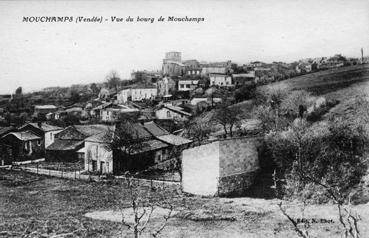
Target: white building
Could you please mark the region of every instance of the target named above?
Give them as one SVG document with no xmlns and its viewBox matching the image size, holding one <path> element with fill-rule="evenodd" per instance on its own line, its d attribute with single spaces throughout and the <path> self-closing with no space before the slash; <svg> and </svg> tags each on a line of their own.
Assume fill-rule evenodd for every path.
<svg viewBox="0 0 369 238">
<path fill-rule="evenodd" d="M 178 81 L 178 91 L 191 91 L 197 88 L 199 81 L 200 80 L 183 79 L 182 79 Z"/>
<path fill-rule="evenodd" d="M 207 144 L 187 149 L 182 152 L 182 187 L 184 192 L 199 195 L 210 196 L 233 195 L 242 195 L 253 182 L 259 168 L 258 149 L 258 140 L 250 138 L 231 138 L 217 141 Z"/>
<path fill-rule="evenodd" d="M 103 174 L 113 173 L 113 155 L 112 151 L 108 150 L 107 147 L 108 143 L 106 134 L 100 133 L 101 134 L 91 136 L 85 139 L 85 170 L 90 171 L 97 171 Z"/>
<path fill-rule="evenodd" d="M 192 115 L 192 114 L 185 112 L 181 107 L 166 105 L 156 111 L 155 114 L 156 118 L 159 119 L 175 120 L 184 121 L 188 120 Z"/>
<path fill-rule="evenodd" d="M 224 74 L 211 74 L 209 75 L 210 79 L 210 86 L 214 86 L 227 87 L 233 86 L 232 79 L 232 77 L 228 75 Z"/>
<path fill-rule="evenodd" d="M 117 96 L 117 99 L 118 103 L 122 104 L 127 102 L 128 101 L 140 101 L 145 99 L 149 100 L 153 99 L 158 95 L 158 91 L 155 85 L 138 85 L 131 88 L 124 89 L 119 92 Z"/>
</svg>

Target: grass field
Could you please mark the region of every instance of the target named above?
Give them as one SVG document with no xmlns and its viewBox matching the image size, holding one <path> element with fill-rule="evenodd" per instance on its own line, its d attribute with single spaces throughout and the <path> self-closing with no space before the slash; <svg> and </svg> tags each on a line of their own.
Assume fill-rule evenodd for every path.
<svg viewBox="0 0 369 238">
<path fill-rule="evenodd" d="M 0 237 L 123 237 L 132 237 L 131 233 L 121 227 L 120 223 L 107 220 L 98 220 L 85 217 L 86 213 L 98 211 L 118 211 L 118 201 L 129 202 L 128 191 L 120 184 L 91 183 L 38 176 L 22 172 L 0 170 Z M 168 189 L 166 193 L 178 214 L 168 222 L 168 226 L 161 232 L 161 237 L 297 237 L 290 224 L 281 214 L 277 206 L 279 200 L 274 199 L 270 200 L 246 198 L 208 198 L 179 195 Z M 333 222 L 311 224 L 310 233 L 319 237 L 340 237 L 336 211 L 333 205 L 323 205 L 321 206 L 308 206 L 305 210 L 305 217 L 319 219 L 323 218 Z M 360 212 L 363 218 L 360 224 L 362 237 L 369 237 L 369 227 L 365 226 L 369 221 L 369 212 L 368 205 L 358 205 L 353 208 Z M 288 211 L 293 217 L 297 218 L 301 216 L 300 207 L 290 203 Z M 162 224 L 161 219 L 155 219 L 149 226 L 147 231 L 154 230 Z M 149 188 L 141 187 L 142 192 Z M 147 232 L 143 237 L 149 237 Z"/>
</svg>

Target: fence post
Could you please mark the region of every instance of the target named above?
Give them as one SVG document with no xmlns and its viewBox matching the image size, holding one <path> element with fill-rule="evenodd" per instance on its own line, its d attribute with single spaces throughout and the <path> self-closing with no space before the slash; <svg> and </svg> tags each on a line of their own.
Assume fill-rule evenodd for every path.
<svg viewBox="0 0 369 238">
<path fill-rule="evenodd" d="M 37 172 L 36 172 L 38 175 L 38 168 L 39 164 L 37 162 L 36 169 Z"/>
<path fill-rule="evenodd" d="M 61 178 L 63 178 L 63 169 L 61 169 Z"/>
<path fill-rule="evenodd" d="M 49 168 L 49 177 L 51 174 L 51 170 Z"/>
<path fill-rule="evenodd" d="M 75 181 L 76 179 L 76 168 L 74 172 L 75 172 Z"/>
</svg>

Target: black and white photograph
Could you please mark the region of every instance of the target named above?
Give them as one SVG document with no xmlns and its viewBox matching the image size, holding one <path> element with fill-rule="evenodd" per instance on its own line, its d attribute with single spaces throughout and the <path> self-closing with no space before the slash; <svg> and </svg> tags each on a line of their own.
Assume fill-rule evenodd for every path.
<svg viewBox="0 0 369 238">
<path fill-rule="evenodd" d="M 369 237 L 369 0 L 201 0 L 76 0 L 0 0 L 0 237 L 41 238 L 107 237 L 148 238 L 365 238 Z"/>
</svg>

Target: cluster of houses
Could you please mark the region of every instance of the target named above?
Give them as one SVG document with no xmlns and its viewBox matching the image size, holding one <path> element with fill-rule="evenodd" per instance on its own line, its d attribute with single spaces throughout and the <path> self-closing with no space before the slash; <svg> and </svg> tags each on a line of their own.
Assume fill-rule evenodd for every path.
<svg viewBox="0 0 369 238">
<path fill-rule="evenodd" d="M 112 149 L 110 145 L 114 141 L 114 136 L 119 125 L 96 124 L 90 125 L 75 125 L 64 128 L 50 125 L 44 122 L 40 123 L 28 123 L 19 128 L 9 127 L 0 129 L 1 136 L 0 143 L 3 154 L 1 158 L 1 165 L 6 165 L 16 161 L 33 160 L 43 158 L 48 162 L 78 162 L 84 165 L 85 171 L 95 172 L 103 174 L 113 173 L 116 174 L 126 171 L 138 171 L 148 169 L 156 166 L 164 170 L 177 167 L 178 160 L 172 151 L 180 151 L 189 146 L 192 141 L 182 137 L 172 134 L 152 121 L 142 123 L 138 122 L 126 122 L 125 127 L 132 137 L 136 137 L 139 144 L 136 150 L 131 153 L 130 158 L 122 156 L 119 151 Z"/>
</svg>

